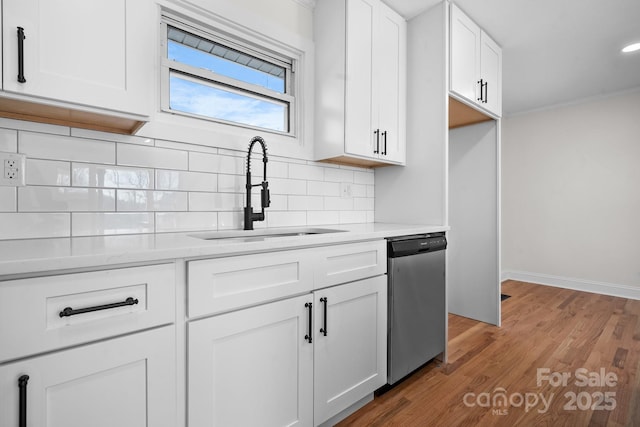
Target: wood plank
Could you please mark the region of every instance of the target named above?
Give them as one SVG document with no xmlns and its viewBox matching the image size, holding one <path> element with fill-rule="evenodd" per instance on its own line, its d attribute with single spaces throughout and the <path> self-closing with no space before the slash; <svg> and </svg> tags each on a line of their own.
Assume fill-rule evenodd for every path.
<svg viewBox="0 0 640 427">
<path fill-rule="evenodd" d="M 431 361 L 407 379 L 380 395 L 367 405 L 341 422 L 339 426 L 395 425 L 402 426 L 470 425 L 487 426 L 539 425 L 556 426 L 640 426 L 640 301 L 619 298 L 506 280 L 501 291 L 513 296 L 502 302 L 502 328 L 453 315 L 449 315 L 449 364 Z M 527 410 L 522 406 L 510 405 L 470 406 L 465 404 L 465 395 L 487 393 L 493 398 L 501 390 L 505 390 L 505 395 L 541 395 L 551 401 L 546 411 L 541 402 Z M 615 374 L 618 379 L 615 386 L 601 385 L 582 385 L 576 371 L 583 368 L 590 379 L 596 373 Z M 544 380 L 538 385 L 538 369 L 545 369 L 550 373 L 569 374 L 565 385 Z M 616 407 L 612 410 L 594 407 L 600 393 L 612 392 Z M 570 401 L 573 395 L 581 397 L 582 401 Z M 584 406 L 588 398 L 592 405 Z"/>
<path fill-rule="evenodd" d="M 129 118 L 74 109 L 53 105 L 32 102 L 5 97 L 0 97 L 0 117 L 21 120 L 95 130 L 99 131 L 123 134 L 134 134 L 143 126 L 145 122 Z"/>
<path fill-rule="evenodd" d="M 483 122 L 493 120 L 491 117 L 461 102 L 454 98 L 449 97 L 449 129 L 460 127 Z"/>
</svg>

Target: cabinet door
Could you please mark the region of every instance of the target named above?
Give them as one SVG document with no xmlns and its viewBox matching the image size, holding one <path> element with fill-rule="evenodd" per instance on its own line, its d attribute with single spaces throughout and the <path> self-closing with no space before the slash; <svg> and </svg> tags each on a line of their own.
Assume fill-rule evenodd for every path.
<svg viewBox="0 0 640 427">
<path fill-rule="evenodd" d="M 377 0 L 347 0 L 346 49 L 345 138 L 345 153 L 367 157 L 375 157 L 375 146 L 377 141 L 379 145 L 379 135 L 373 135 L 378 123 L 373 122 L 374 113 L 372 109 L 378 103 L 377 94 L 374 88 L 374 58 L 373 37 L 378 17 Z"/>
<path fill-rule="evenodd" d="M 278 426 L 311 425 L 313 414 L 312 406 L 313 402 L 313 344 L 304 339 L 309 327 L 310 309 L 305 307 L 305 303 L 311 302 L 311 294 L 191 322 L 188 327 L 189 368 L 188 373 L 188 418 L 190 427 L 203 426 Z"/>
<path fill-rule="evenodd" d="M 480 63 L 481 77 L 486 83 L 486 94 L 485 92 L 483 107 L 500 117 L 501 115 L 501 86 L 502 78 L 501 74 L 502 64 L 502 53 L 500 47 L 482 31 L 481 36 L 481 59 Z"/>
<path fill-rule="evenodd" d="M 150 76 L 153 72 L 154 22 L 155 12 L 148 0 L 3 0 L 3 89 L 7 91 L 132 113 L 148 115 L 149 111 L 148 103 L 151 93 Z M 17 27 L 24 28 L 24 74 L 26 82 L 18 83 L 18 40 Z"/>
<path fill-rule="evenodd" d="M 380 159 L 402 163 L 405 161 L 405 140 L 406 66 L 406 22 L 392 10 L 384 5 L 381 5 L 381 11 L 376 36 L 376 52 L 379 52 L 375 76 L 378 95 L 378 126 L 381 132 Z"/>
<path fill-rule="evenodd" d="M 365 397 L 386 383 L 387 375 L 386 341 L 387 323 L 387 276 L 380 276 L 321 290 L 314 292 L 314 309 L 315 313 L 314 332 L 314 423 L 318 425 Z"/>
<path fill-rule="evenodd" d="M 478 99 L 480 94 L 479 89 L 480 40 L 481 36 L 481 29 L 459 9 L 455 5 L 451 5 L 450 52 L 450 90 L 474 103 L 478 103 Z"/>
<path fill-rule="evenodd" d="M 173 427 L 177 425 L 176 412 L 175 342 L 174 327 L 170 326 L 50 354 L 0 366 L 0 426 L 19 426 L 19 396 L 18 379 L 24 375 L 29 375 L 26 394 L 27 414 L 27 426 L 68 427 L 125 427 L 160 426 Z"/>
</svg>

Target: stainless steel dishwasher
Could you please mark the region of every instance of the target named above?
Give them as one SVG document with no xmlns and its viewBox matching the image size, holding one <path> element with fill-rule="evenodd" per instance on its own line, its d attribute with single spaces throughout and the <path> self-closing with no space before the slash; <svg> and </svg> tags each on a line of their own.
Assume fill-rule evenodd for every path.
<svg viewBox="0 0 640 427">
<path fill-rule="evenodd" d="M 445 233 L 426 234 L 388 238 L 388 384 L 394 384 L 445 350 L 446 301 L 445 296 L 445 251 L 447 244 Z"/>
</svg>

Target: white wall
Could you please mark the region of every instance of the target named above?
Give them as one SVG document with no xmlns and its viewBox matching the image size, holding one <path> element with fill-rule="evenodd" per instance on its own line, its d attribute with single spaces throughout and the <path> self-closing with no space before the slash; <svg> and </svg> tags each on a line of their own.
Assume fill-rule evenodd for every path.
<svg viewBox="0 0 640 427">
<path fill-rule="evenodd" d="M 498 210 L 498 124 L 494 120 L 449 130 L 449 224 L 452 228 L 447 234 L 448 243 L 447 252 L 447 279 L 449 312 L 493 324 L 500 325 L 500 294 L 499 267 L 497 260 L 499 255 Z"/>
<path fill-rule="evenodd" d="M 502 206 L 503 276 L 543 283 L 640 298 L 640 90 L 597 100 L 503 119 L 502 125 Z"/>
</svg>

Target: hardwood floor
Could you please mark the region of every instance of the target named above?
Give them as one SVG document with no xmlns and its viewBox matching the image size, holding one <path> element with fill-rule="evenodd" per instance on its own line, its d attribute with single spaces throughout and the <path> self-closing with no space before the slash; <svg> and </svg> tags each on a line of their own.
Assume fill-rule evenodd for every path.
<svg viewBox="0 0 640 427">
<path fill-rule="evenodd" d="M 502 302 L 502 328 L 453 315 L 449 317 L 449 360 L 446 366 L 433 361 L 424 366 L 413 375 L 344 420 L 340 426 L 640 426 L 640 301 L 512 281 L 506 281 L 501 290 L 512 297 Z"/>
</svg>

